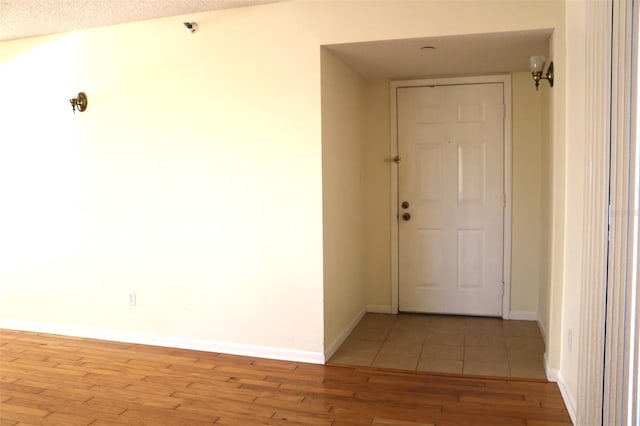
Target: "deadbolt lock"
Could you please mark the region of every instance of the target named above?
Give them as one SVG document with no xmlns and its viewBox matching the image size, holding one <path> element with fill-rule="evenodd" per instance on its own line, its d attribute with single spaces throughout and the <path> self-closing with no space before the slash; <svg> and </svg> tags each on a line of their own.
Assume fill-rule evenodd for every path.
<svg viewBox="0 0 640 426">
<path fill-rule="evenodd" d="M 402 216 L 403 220 L 408 221 L 412 218 L 411 217 L 410 213 L 404 213 Z"/>
<path fill-rule="evenodd" d="M 410 204 L 408 203 L 410 202 L 404 201 L 401 203 L 401 207 L 404 209 L 405 209 L 409 208 Z"/>
</svg>

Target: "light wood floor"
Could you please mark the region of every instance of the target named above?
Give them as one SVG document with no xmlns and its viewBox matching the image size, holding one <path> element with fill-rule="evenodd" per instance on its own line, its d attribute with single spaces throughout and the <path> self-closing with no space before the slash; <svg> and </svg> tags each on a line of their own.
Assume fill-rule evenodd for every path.
<svg viewBox="0 0 640 426">
<path fill-rule="evenodd" d="M 381 367 L 430 372 L 503 377 L 546 379 L 543 361 L 545 345 L 536 321 L 515 321 L 496 318 L 405 314 L 392 315 L 367 313 L 329 362 L 333 364 Z"/>
<path fill-rule="evenodd" d="M 324 366 L 128 344 L 14 331 L 0 330 L 0 425 L 122 425 L 188 425 L 211 424 L 252 425 L 258 424 L 339 425 L 468 425 L 514 426 L 570 425 L 570 420 L 556 385 L 542 381 L 461 377 L 363 367 Z"/>
</svg>

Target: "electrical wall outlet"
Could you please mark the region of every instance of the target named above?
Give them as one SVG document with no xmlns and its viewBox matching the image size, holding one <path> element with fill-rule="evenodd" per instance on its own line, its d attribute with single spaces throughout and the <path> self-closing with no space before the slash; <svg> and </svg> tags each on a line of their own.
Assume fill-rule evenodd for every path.
<svg viewBox="0 0 640 426">
<path fill-rule="evenodd" d="M 128 305 L 131 306 L 136 306 L 136 292 L 134 291 L 130 291 L 128 294 Z"/>
</svg>

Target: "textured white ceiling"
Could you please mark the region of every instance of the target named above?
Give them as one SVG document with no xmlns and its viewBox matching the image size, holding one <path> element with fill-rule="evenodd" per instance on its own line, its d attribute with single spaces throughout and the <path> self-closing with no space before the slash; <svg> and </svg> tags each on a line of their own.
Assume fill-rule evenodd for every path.
<svg viewBox="0 0 640 426">
<path fill-rule="evenodd" d="M 0 41 L 66 32 L 76 30 L 143 20 L 201 12 L 213 10 L 276 2 L 282 0 L 0 0 Z"/>
<path fill-rule="evenodd" d="M 534 54 L 547 54 L 552 30 L 535 30 L 515 32 L 362 42 L 326 46 L 344 62 L 365 77 L 398 79 L 434 76 L 500 73 L 528 70 L 528 57 Z M 0 0 L 0 41 L 65 32 L 82 29 L 171 16 L 184 15 L 212 10 L 247 6 L 288 0 Z M 420 50 L 427 45 L 437 47 L 432 50 Z"/>
</svg>

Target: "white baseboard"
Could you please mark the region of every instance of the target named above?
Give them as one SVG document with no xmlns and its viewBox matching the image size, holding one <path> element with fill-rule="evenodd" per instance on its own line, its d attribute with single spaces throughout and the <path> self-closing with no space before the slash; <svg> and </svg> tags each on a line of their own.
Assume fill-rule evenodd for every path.
<svg viewBox="0 0 640 426">
<path fill-rule="evenodd" d="M 325 362 L 330 359 L 344 342 L 353 330 L 365 315 L 367 311 L 363 308 L 342 331 L 326 349 L 324 353 L 324 358 Z"/>
<path fill-rule="evenodd" d="M 545 352 L 543 360 L 545 372 L 548 380 L 557 384 L 564 402 L 573 424 L 576 425 L 576 403 L 574 397 L 567 386 L 561 373 L 558 369 L 552 368 L 549 365 L 547 352 Z"/>
<path fill-rule="evenodd" d="M 538 320 L 538 316 L 536 312 L 520 311 L 510 311 L 509 315 L 509 319 L 514 320 L 539 321 Z"/>
<path fill-rule="evenodd" d="M 370 313 L 393 314 L 391 305 L 374 305 L 370 304 L 366 306 L 366 311 Z"/>
<path fill-rule="evenodd" d="M 576 404 L 575 399 L 571 393 L 564 380 L 561 374 L 562 373 L 558 373 L 558 378 L 557 383 L 562 397 L 568 412 L 574 425 L 576 424 Z"/>
<path fill-rule="evenodd" d="M 548 357 L 548 353 L 545 351 L 543 358 L 543 363 L 547 380 L 553 382 L 557 382 L 558 380 L 559 374 L 559 370 L 554 368 L 549 367 Z"/>
<path fill-rule="evenodd" d="M 538 326 L 542 335 L 542 337 L 546 345 L 548 340 L 547 339 L 547 331 L 543 323 L 539 317 L 537 320 Z"/>
<path fill-rule="evenodd" d="M 26 321 L 0 319 L 0 328 L 60 335 L 139 344 L 212 352 L 280 360 L 318 364 L 323 364 L 325 360 L 323 352 L 308 351 L 284 348 L 197 339 L 173 336 L 167 336 L 83 327 Z"/>
</svg>

